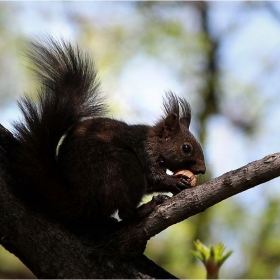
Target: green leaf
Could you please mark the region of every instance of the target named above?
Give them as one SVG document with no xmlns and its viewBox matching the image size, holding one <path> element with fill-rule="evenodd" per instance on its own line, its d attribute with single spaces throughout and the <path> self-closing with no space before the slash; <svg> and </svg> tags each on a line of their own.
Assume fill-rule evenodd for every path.
<svg viewBox="0 0 280 280">
<path fill-rule="evenodd" d="M 191 253 L 196 257 L 202 261 L 206 269 L 207 273 L 207 279 L 216 279 L 218 278 L 219 270 L 221 266 L 225 261 L 232 253 L 232 251 L 228 251 L 228 252 L 224 254 L 225 248 L 225 246 L 221 243 L 217 244 L 216 246 L 212 246 L 208 247 L 201 242 L 200 240 L 195 240 L 194 244 L 196 251 L 192 250 Z"/>
</svg>

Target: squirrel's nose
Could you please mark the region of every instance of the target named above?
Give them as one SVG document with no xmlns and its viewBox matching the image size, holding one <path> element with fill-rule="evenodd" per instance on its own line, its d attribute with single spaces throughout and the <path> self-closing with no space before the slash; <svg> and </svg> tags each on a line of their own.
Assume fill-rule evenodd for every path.
<svg viewBox="0 0 280 280">
<path fill-rule="evenodd" d="M 205 174 L 206 172 L 206 167 L 204 164 L 203 169 L 202 167 L 199 171 L 200 174 Z"/>
<path fill-rule="evenodd" d="M 197 172 L 200 174 L 205 174 L 206 170 L 206 168 L 202 169 Z"/>
<path fill-rule="evenodd" d="M 204 163 L 203 164 L 199 164 L 201 165 L 195 167 L 194 169 L 193 167 L 193 171 L 191 170 L 193 173 L 197 175 L 198 174 L 205 174 L 206 172 L 206 167 Z"/>
</svg>

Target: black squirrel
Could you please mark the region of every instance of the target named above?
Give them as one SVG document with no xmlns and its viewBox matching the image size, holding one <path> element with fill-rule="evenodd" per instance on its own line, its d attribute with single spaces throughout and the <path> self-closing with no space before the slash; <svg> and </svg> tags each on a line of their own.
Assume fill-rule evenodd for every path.
<svg viewBox="0 0 280 280">
<path fill-rule="evenodd" d="M 25 196 L 35 199 L 40 206 L 50 212 L 56 217 L 66 222 L 75 223 L 89 223 L 106 219 L 117 210 L 121 219 L 132 217 L 143 196 L 155 192 L 169 192 L 176 194 L 189 187 L 189 182 L 182 176 L 166 175 L 166 168 L 174 172 L 181 169 L 188 169 L 195 174 L 204 173 L 206 169 L 201 145 L 190 132 L 191 110 L 188 102 L 170 92 L 166 94 L 164 104 L 164 116 L 154 125 L 129 125 L 124 122 L 106 117 L 107 109 L 99 92 L 99 83 L 94 65 L 90 58 L 81 52 L 77 46 L 72 46 L 69 42 L 48 38 L 39 42 L 33 42 L 27 55 L 35 65 L 35 71 L 40 83 L 38 103 L 26 95 L 18 103 L 24 119 L 14 123 L 14 133 L 17 140 L 17 146 L 14 152 L 14 168 L 16 177 Z"/>
</svg>

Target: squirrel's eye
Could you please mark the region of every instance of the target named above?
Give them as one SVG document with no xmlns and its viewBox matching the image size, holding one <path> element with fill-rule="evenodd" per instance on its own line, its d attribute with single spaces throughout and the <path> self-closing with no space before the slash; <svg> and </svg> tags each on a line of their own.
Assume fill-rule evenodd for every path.
<svg viewBox="0 0 280 280">
<path fill-rule="evenodd" d="M 191 145 L 187 144 L 185 144 L 182 146 L 182 150 L 186 153 L 190 153 L 192 148 L 191 149 Z"/>
</svg>

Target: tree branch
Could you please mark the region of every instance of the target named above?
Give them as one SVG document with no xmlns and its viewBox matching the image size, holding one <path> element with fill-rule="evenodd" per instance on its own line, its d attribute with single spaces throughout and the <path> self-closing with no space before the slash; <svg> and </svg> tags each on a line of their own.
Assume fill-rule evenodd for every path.
<svg viewBox="0 0 280 280">
<path fill-rule="evenodd" d="M 119 222 L 115 230 L 111 234 L 96 238 L 87 235 L 79 236 L 74 234 L 52 219 L 34 211 L 22 202 L 13 192 L 13 188 L 10 184 L 9 163 L 9 152 L 15 144 L 13 137 L 8 131 L 0 127 L 0 242 L 5 248 L 19 257 L 38 278 L 173 278 L 175 277 L 159 267 L 142 254 L 147 241 L 152 237 L 166 228 L 187 218 L 203 211 L 215 204 L 229 197 L 272 179 L 280 175 L 280 153 L 270 155 L 261 160 L 256 161 L 238 169 L 227 173 L 200 186 L 186 190 L 167 200 L 156 208 L 151 214 L 141 219 Z"/>
<path fill-rule="evenodd" d="M 152 213 L 146 219 L 134 224 L 131 224 L 123 228 L 123 233 L 125 236 L 125 232 L 130 232 L 127 242 L 131 250 L 138 244 L 139 240 L 145 239 L 147 240 L 172 225 L 182 221 L 205 210 L 215 204 L 227 198 L 280 176 L 280 153 L 276 153 L 259 160 L 255 161 L 235 170 L 229 172 L 208 182 L 194 188 L 188 189 L 181 192 L 177 195 L 169 199 L 162 204 Z"/>
</svg>

